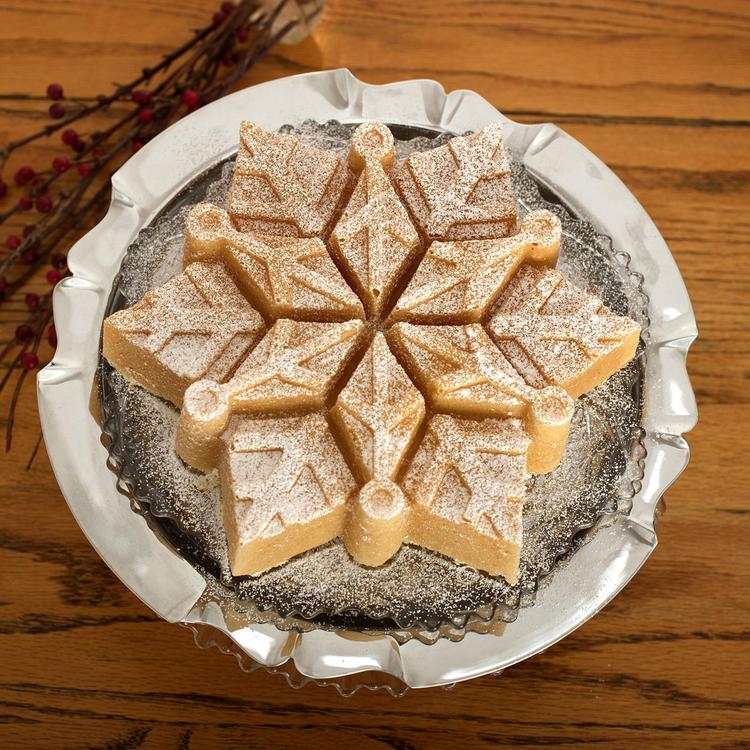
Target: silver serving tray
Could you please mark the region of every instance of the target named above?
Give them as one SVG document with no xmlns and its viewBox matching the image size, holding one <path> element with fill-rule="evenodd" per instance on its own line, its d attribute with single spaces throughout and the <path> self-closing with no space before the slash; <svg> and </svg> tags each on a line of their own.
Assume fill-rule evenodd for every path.
<svg viewBox="0 0 750 750">
<path fill-rule="evenodd" d="M 688 348 L 698 333 L 690 302 L 678 270 L 664 240 L 637 200 L 608 168 L 580 144 L 552 124 L 524 125 L 509 121 L 476 93 L 463 90 L 446 94 L 437 82 L 421 80 L 377 86 L 361 83 L 346 69 L 291 77 L 248 88 L 220 100 L 179 121 L 136 154 L 113 177 L 112 203 L 105 219 L 76 244 L 68 256 L 72 276 L 60 282 L 53 296 L 58 345 L 54 360 L 38 374 L 38 394 L 45 442 L 58 482 L 79 525 L 105 562 L 140 599 L 164 619 L 192 627 L 199 645 L 214 645 L 235 655 L 245 670 L 256 664 L 285 673 L 291 685 L 314 680 L 350 692 L 360 686 L 382 686 L 397 694 L 399 686 L 424 687 L 450 684 L 503 669 L 550 646 L 594 615 L 625 586 L 656 546 L 654 523 L 661 495 L 686 466 L 690 453 L 682 435 L 696 424 L 697 410 L 685 365 Z M 190 181 L 235 151 L 239 120 L 250 118 L 269 130 L 308 119 L 356 122 L 373 119 L 453 132 L 478 129 L 499 118 L 506 122 L 506 143 L 514 155 L 544 185 L 630 255 L 632 269 L 644 275 L 644 290 L 650 300 L 643 413 L 644 475 L 629 513 L 599 532 L 539 588 L 535 606 L 495 634 L 469 633 L 459 642 L 443 639 L 429 646 L 415 638 L 403 644 L 388 635 L 324 630 L 285 632 L 270 624 L 249 623 L 221 601 L 198 572 L 148 527 L 146 518 L 133 512 L 107 465 L 107 449 L 101 444 L 95 392 L 101 324 L 112 285 L 126 251 L 139 232 Z"/>
</svg>

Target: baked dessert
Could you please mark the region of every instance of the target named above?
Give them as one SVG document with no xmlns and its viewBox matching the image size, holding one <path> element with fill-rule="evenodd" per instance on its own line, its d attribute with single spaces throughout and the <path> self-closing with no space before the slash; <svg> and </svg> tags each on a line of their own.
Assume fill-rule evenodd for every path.
<svg viewBox="0 0 750 750">
<path fill-rule="evenodd" d="M 205 204 L 194 208 L 187 221 L 183 274 L 104 323 L 103 355 L 128 378 L 181 406 L 176 451 L 192 468 L 219 471 L 232 573 L 253 576 L 338 536 L 361 565 L 382 565 L 407 541 L 514 582 L 518 571 L 527 474 L 553 471 L 564 451 L 575 399 L 631 360 L 639 339 L 639 325 L 606 309 L 601 301 L 570 283 L 554 268 L 561 241 L 560 223 L 550 211 L 535 211 L 518 221 L 500 123 L 396 163 L 390 131 L 381 123 L 365 123 L 355 131 L 347 161 L 245 122 L 227 210 Z M 154 296 L 176 311 L 186 306 L 174 284 L 197 268 L 210 268 L 236 292 L 233 324 L 159 311 Z M 180 342 L 180 364 L 158 353 L 172 351 L 171 337 Z M 236 321 L 240 313 L 255 320 L 254 338 Z M 202 304 L 214 310 L 214 297 L 209 290 Z M 223 339 L 205 338 L 214 325 Z M 177 321 L 164 333 L 161 318 Z M 192 357 L 203 366 L 183 367 Z M 140 322 L 127 328 L 128 315 Z"/>
<path fill-rule="evenodd" d="M 351 283 L 363 300 L 370 317 L 375 317 L 388 306 L 395 286 L 420 249 L 419 235 L 410 220 L 406 209 L 399 199 L 387 173 L 394 161 L 393 136 L 383 124 L 373 123 L 369 127 L 357 129 L 353 137 L 349 161 L 360 173 L 355 189 L 331 235 L 330 247 Z"/>
</svg>

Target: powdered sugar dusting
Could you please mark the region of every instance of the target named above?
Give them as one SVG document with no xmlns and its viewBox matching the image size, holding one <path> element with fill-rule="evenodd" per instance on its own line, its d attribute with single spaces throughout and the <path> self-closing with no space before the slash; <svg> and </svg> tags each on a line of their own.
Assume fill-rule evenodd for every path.
<svg viewBox="0 0 750 750">
<path fill-rule="evenodd" d="M 420 248 L 419 236 L 396 193 L 384 166 L 393 161 L 392 135 L 382 124 L 371 123 L 359 127 L 353 139 L 350 157 L 363 166 L 355 188 L 331 236 L 331 249 L 338 257 L 371 314 L 376 313 L 387 306 L 395 285 Z"/>
<path fill-rule="evenodd" d="M 394 179 L 399 191 L 423 233 L 431 239 L 450 240 L 473 240 L 507 235 L 514 228 L 516 219 L 509 165 L 503 147 L 501 122 L 494 122 L 475 134 L 453 139 L 445 146 L 410 155 L 395 171 Z"/>
<path fill-rule="evenodd" d="M 365 355 L 339 395 L 333 411 L 334 418 L 338 421 L 345 436 L 346 444 L 363 477 L 367 479 L 395 479 L 402 460 L 425 414 L 424 399 L 392 354 L 382 333 L 377 333 Z"/>
<path fill-rule="evenodd" d="M 192 263 L 185 271 L 149 293 L 134 306 L 117 312 L 105 319 L 103 339 L 103 353 L 110 363 L 127 373 L 132 380 L 179 405 L 186 386 L 199 378 L 211 378 L 221 382 L 231 373 L 261 335 L 263 324 L 261 317 L 246 301 L 222 265 Z"/>
<path fill-rule="evenodd" d="M 346 165 L 330 151 L 324 151 L 303 143 L 285 134 L 268 133 L 249 121 L 241 124 L 240 145 L 234 178 L 227 199 L 228 210 L 236 226 L 243 231 L 256 231 L 261 233 L 307 237 L 327 237 L 336 211 L 345 191 L 351 182 L 351 175 Z"/>
<path fill-rule="evenodd" d="M 317 238 L 294 238 L 242 233 L 235 230 L 226 211 L 211 204 L 203 203 L 194 207 L 187 215 L 185 251 L 185 263 L 195 260 L 222 261 L 229 268 L 244 291 L 265 315 L 272 317 L 289 317 L 315 320 L 327 318 L 339 320 L 364 317 L 360 301 L 341 276 L 322 241 Z"/>
<path fill-rule="evenodd" d="M 509 238 L 458 242 L 432 242 L 405 291 L 397 302 L 392 318 L 420 323 L 462 323 L 479 321 L 490 309 L 521 264 L 525 261 L 553 266 L 557 261 L 561 236 L 560 220 L 551 211 L 533 211 L 525 218 L 516 234 Z"/>
<path fill-rule="evenodd" d="M 529 441 L 519 420 L 466 420 L 439 413 L 431 418 L 426 437 L 421 444 L 403 481 L 404 488 L 417 505 L 425 506 L 433 513 L 454 523 L 470 522 L 482 534 L 521 547 L 522 499 L 525 493 L 526 469 L 525 456 Z M 466 495 L 466 503 L 457 501 L 455 494 Z M 446 481 L 446 477 L 453 477 L 453 483 Z"/>
<path fill-rule="evenodd" d="M 533 267 L 526 265 L 516 274 L 490 314 L 488 328 L 503 353 L 528 382 L 535 385 L 540 382 L 568 387 L 575 395 L 588 389 L 591 378 L 588 374 L 607 357 L 609 372 L 615 370 L 631 359 L 636 348 L 640 331 L 639 325 L 629 318 L 617 316 L 603 306 L 600 299 L 577 288 L 554 269 Z"/>
<path fill-rule="evenodd" d="M 318 413 L 304 416 L 258 419 L 235 417 L 223 437 L 227 450 L 222 473 L 222 484 L 234 516 L 233 526 L 239 538 L 239 544 L 248 544 L 260 537 L 279 537 L 289 525 L 306 525 L 329 515 L 346 502 L 356 489 L 356 484 L 334 443 L 324 419 Z M 337 525 L 332 522 L 331 537 L 337 534 Z M 280 537 L 278 544 L 283 546 L 285 540 Z"/>
</svg>

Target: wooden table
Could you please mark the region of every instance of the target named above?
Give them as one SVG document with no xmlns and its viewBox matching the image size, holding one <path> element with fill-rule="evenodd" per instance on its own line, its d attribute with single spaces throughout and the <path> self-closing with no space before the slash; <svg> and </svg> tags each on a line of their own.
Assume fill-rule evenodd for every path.
<svg viewBox="0 0 750 750">
<path fill-rule="evenodd" d="M 160 621 L 121 585 L 88 544 L 70 515 L 44 455 L 28 474 L 23 467 L 38 430 L 33 388 L 24 395 L 13 452 L 0 458 L 0 747 L 63 748 L 388 748 L 573 746 L 585 741 L 606 748 L 737 748 L 750 746 L 747 574 L 750 509 L 748 484 L 750 264 L 750 5 L 739 0 L 469 2 L 330 0 L 314 38 L 292 48 L 280 48 L 247 77 L 246 84 L 299 72 L 346 66 L 366 81 L 381 82 L 421 76 L 439 79 L 447 88 L 472 87 L 515 120 L 557 122 L 607 162 L 633 190 L 666 236 L 689 288 L 702 335 L 690 356 L 691 377 L 701 406 L 701 423 L 689 438 L 694 454 L 690 467 L 669 494 L 669 511 L 659 524 L 661 544 L 638 577 L 605 611 L 557 646 L 499 676 L 480 679 L 452 690 L 413 691 L 400 701 L 375 693 L 342 700 L 331 688 L 289 689 L 282 678 L 264 673 L 243 674 L 231 658 L 194 648 L 189 632 Z M 48 81 L 61 81 L 70 93 L 89 98 L 124 80 L 204 23 L 209 6 L 199 0 L 134 0 L 127 2 L 18 0 L 0 5 L 0 143 L 36 128 L 45 102 L 19 98 L 20 94 L 42 95 Z M 20 307 L 0 307 L 4 328 L 20 323 Z M 51 155 L 56 147 L 45 144 L 38 152 Z"/>
</svg>

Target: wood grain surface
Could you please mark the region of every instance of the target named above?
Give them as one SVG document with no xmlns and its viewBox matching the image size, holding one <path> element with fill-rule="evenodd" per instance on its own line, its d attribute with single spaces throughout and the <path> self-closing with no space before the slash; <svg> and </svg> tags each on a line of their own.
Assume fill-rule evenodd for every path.
<svg viewBox="0 0 750 750">
<path fill-rule="evenodd" d="M 599 615 L 555 647 L 497 676 L 479 679 L 450 690 L 413 691 L 399 701 L 377 692 L 343 700 L 332 688 L 290 689 L 281 677 L 260 672 L 244 675 L 230 657 L 196 649 L 188 631 L 158 620 L 105 567 L 71 518 L 43 453 L 29 473 L 23 468 L 39 429 L 32 387 L 24 395 L 13 450 L 0 461 L 0 747 L 59 748 L 354 748 L 569 747 L 588 743 L 604 748 L 750 748 L 750 657 L 748 605 L 750 494 L 748 489 L 750 320 L 750 3 L 740 0 L 614 0 L 472 2 L 329 0 L 315 37 L 295 47 L 279 48 L 247 77 L 246 84 L 295 73 L 344 66 L 371 83 L 423 76 L 438 79 L 448 88 L 473 88 L 515 120 L 557 122 L 607 162 L 637 195 L 668 240 L 690 291 L 701 334 L 688 363 L 701 409 L 699 426 L 689 438 L 694 455 L 687 471 L 668 494 L 668 511 L 659 524 L 660 546 L 630 586 Z M 211 7 L 199 0 L 0 0 L 0 143 L 36 128 L 46 107 L 42 94 L 48 81 L 59 80 L 70 94 L 89 98 L 130 77 L 203 23 Z M 0 307 L 3 331 L 21 322 L 20 306 Z M 35 156 L 46 160 L 57 148 L 42 143 Z"/>
</svg>

